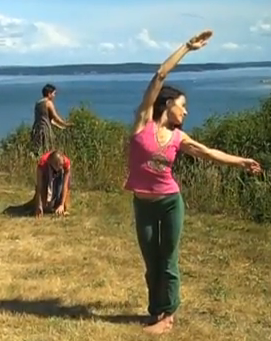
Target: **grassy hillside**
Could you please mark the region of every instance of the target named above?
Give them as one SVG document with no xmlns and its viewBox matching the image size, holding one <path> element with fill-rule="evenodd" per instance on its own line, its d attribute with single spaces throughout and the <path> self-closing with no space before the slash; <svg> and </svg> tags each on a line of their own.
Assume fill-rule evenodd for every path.
<svg viewBox="0 0 271 341">
<path fill-rule="evenodd" d="M 136 241 L 130 196 L 122 193 L 106 193 L 102 191 L 83 192 L 74 192 L 72 215 L 67 218 L 56 218 L 49 216 L 41 220 L 0 216 L 0 251 L 1 265 L 0 288 L 0 310 L 1 340 L 10 341 L 102 341 L 129 340 L 145 341 L 155 339 L 144 334 L 140 325 L 141 318 L 146 312 L 146 292 L 144 280 L 144 269 Z M 190 212 L 186 217 L 180 252 L 180 265 L 182 273 L 182 306 L 177 315 L 177 323 L 173 332 L 160 338 L 161 340 L 236 341 L 270 340 L 271 330 L 271 290 L 270 283 L 271 263 L 271 251 L 270 247 L 271 229 L 269 224 L 260 225 L 230 218 L 223 215 L 209 215 Z M 10 185 L 0 180 L 0 209 L 11 203 L 23 202 L 34 194 L 20 185 Z"/>
</svg>

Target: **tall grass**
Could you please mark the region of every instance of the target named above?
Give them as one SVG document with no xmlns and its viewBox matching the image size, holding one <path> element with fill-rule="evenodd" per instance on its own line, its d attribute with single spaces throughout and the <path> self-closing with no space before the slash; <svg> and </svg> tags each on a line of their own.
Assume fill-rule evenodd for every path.
<svg viewBox="0 0 271 341">
<path fill-rule="evenodd" d="M 239 113 L 230 113 L 220 116 L 214 116 L 206 120 L 202 127 L 196 129 L 191 133 L 192 137 L 212 147 L 231 153 L 254 158 L 262 163 L 264 170 L 263 175 L 255 177 L 239 169 L 216 165 L 208 162 L 181 155 L 177 158 L 174 170 L 175 175 L 182 185 L 182 189 L 187 207 L 207 212 L 229 212 L 261 222 L 271 220 L 271 204 L 270 171 L 271 159 L 270 155 L 271 147 L 271 97 L 260 104 L 259 110 L 246 111 Z M 122 189 L 127 173 L 126 160 L 126 148 L 129 137 L 129 128 L 123 124 L 101 119 L 84 107 L 72 109 L 70 119 L 75 124 L 72 128 L 56 133 L 56 146 L 71 158 L 72 164 L 73 183 L 78 189 L 87 190 L 96 189 L 110 191 L 118 191 Z M 0 170 L 9 174 L 10 181 L 18 181 L 22 183 L 33 184 L 35 180 L 35 170 L 36 160 L 31 157 L 30 128 L 23 125 L 1 141 Z"/>
</svg>

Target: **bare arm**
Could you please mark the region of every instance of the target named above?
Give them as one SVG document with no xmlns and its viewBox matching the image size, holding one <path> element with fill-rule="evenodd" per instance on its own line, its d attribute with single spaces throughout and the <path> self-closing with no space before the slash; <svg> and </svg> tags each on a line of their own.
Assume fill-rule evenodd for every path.
<svg viewBox="0 0 271 341">
<path fill-rule="evenodd" d="M 235 166 L 245 168 L 253 172 L 257 173 L 261 171 L 260 165 L 255 161 L 253 159 L 249 159 L 229 154 L 226 153 L 219 150 L 210 148 L 194 140 L 187 135 L 183 132 L 181 132 L 181 142 L 180 147 L 181 151 L 192 156 L 198 157 L 204 159 L 210 160 L 219 163 L 231 166 Z"/>
<path fill-rule="evenodd" d="M 50 113 L 51 121 L 52 119 L 52 124 L 53 124 L 58 127 L 63 129 L 71 125 L 68 123 L 60 117 L 56 111 L 54 104 L 50 101 L 48 101 L 47 104 L 48 109 Z"/>
<path fill-rule="evenodd" d="M 63 130 L 64 129 L 66 128 L 64 126 L 59 124 L 58 124 L 53 118 L 51 122 L 52 124 L 53 125 L 58 128 Z"/>
<path fill-rule="evenodd" d="M 39 166 L 37 169 L 37 180 L 36 195 L 36 199 L 35 206 L 36 212 L 40 207 L 42 210 L 42 200 L 41 196 L 42 190 L 42 171 Z"/>
<path fill-rule="evenodd" d="M 212 31 L 207 30 L 194 37 L 187 43 L 179 47 L 160 67 L 152 79 L 143 97 L 142 103 L 140 105 L 137 111 L 134 126 L 134 132 L 139 131 L 148 121 L 152 120 L 153 110 L 153 105 L 158 96 L 161 89 L 163 85 L 165 79 L 169 72 L 173 70 L 180 61 L 189 51 L 198 49 L 205 45 L 207 41 L 212 35 Z"/>
<path fill-rule="evenodd" d="M 63 193 L 61 201 L 61 205 L 64 206 L 66 199 L 68 191 L 68 186 L 70 175 L 70 169 L 66 170 L 65 170 L 64 174 L 64 178 Z"/>
<path fill-rule="evenodd" d="M 179 49 L 172 54 L 160 67 L 154 76 L 149 84 L 137 113 L 136 121 L 142 121 L 143 124 L 152 119 L 152 107 L 163 85 L 165 79 L 168 74 L 189 51 L 189 49 L 186 45 L 182 45 Z"/>
</svg>

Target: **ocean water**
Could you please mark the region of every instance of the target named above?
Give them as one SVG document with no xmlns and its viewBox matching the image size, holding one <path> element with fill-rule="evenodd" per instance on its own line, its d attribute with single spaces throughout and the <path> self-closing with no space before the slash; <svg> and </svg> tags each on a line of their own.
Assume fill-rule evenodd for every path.
<svg viewBox="0 0 271 341">
<path fill-rule="evenodd" d="M 33 124 L 33 112 L 35 101 L 41 97 L 41 89 L 45 83 L 49 82 L 54 84 L 57 88 L 57 93 L 55 104 L 59 114 L 65 117 L 69 113 L 70 109 L 83 103 L 87 105 L 101 117 L 131 123 L 133 115 L 153 74 L 139 74 L 106 74 L 54 76 L 0 76 L 0 113 L 1 117 L 0 132 L 0 139 L 12 131 L 22 122 Z M 196 72 L 181 72 L 173 73 L 168 77 L 167 82 L 180 88 L 187 94 L 188 115 L 185 122 L 184 128 L 189 131 L 194 127 L 199 126 L 212 114 L 222 114 L 232 111 L 238 111 L 258 107 L 261 101 L 269 96 L 271 92 L 271 84 L 261 82 L 265 80 L 271 80 L 271 68 L 260 68 L 232 69 L 227 70 Z"/>
</svg>

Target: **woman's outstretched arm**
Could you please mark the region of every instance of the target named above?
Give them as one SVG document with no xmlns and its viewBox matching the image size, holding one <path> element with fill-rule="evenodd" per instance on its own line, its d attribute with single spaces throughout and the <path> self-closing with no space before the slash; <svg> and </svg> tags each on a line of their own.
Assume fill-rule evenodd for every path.
<svg viewBox="0 0 271 341">
<path fill-rule="evenodd" d="M 50 101 L 48 101 L 47 105 L 49 110 L 52 124 L 56 126 L 61 129 L 63 129 L 72 125 L 72 124 L 62 119 L 58 114 L 53 103 Z"/>
<path fill-rule="evenodd" d="M 210 148 L 196 141 L 191 138 L 184 132 L 180 132 L 181 138 L 180 150 L 184 153 L 197 157 L 204 159 L 210 160 L 218 163 L 226 165 L 239 167 L 244 168 L 249 171 L 253 173 L 261 173 L 261 168 L 260 164 L 256 161 L 252 159 L 248 158 L 244 158 L 239 156 L 232 155 L 219 150 Z"/>
<path fill-rule="evenodd" d="M 199 49 L 207 44 L 207 41 L 213 34 L 211 30 L 206 30 L 190 39 L 187 43 L 181 46 L 162 64 L 150 82 L 146 90 L 141 103 L 137 111 L 134 126 L 134 132 L 136 132 L 142 128 L 148 121 L 152 119 L 153 109 L 153 105 L 163 85 L 165 79 L 169 72 L 173 70 L 183 57 L 190 51 Z"/>
</svg>

